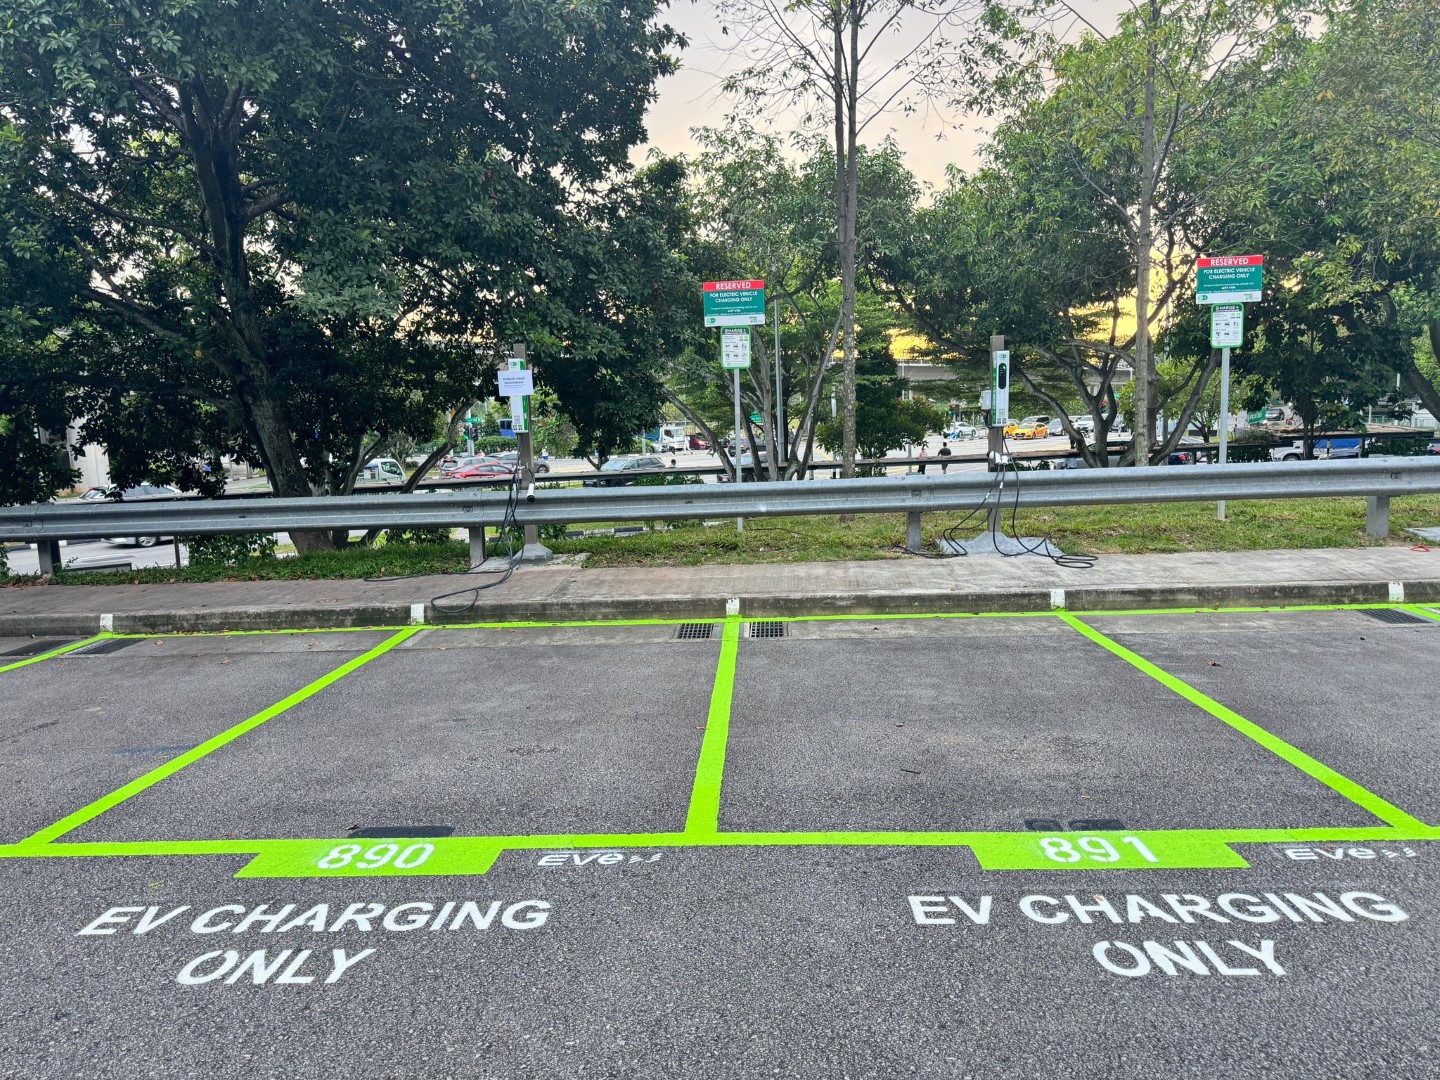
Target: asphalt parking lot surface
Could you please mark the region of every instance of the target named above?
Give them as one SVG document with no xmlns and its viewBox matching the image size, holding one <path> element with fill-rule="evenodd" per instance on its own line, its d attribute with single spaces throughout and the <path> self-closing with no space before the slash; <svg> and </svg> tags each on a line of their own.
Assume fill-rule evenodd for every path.
<svg viewBox="0 0 1440 1080">
<path fill-rule="evenodd" d="M 1370 609 L 976 616 L 421 628 L 0 642 L 0 1077 L 1327 1077 L 1436 1075 L 1440 887 L 1440 612 L 1402 605 Z"/>
</svg>

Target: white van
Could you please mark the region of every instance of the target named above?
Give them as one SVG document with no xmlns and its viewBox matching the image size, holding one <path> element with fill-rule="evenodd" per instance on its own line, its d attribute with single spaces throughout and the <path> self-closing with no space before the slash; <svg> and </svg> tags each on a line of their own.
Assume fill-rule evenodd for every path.
<svg viewBox="0 0 1440 1080">
<path fill-rule="evenodd" d="M 407 478 L 403 469 L 396 459 L 389 457 L 384 457 L 371 460 L 366 464 L 357 478 L 357 482 L 363 482 L 389 484 L 403 484 Z"/>
</svg>

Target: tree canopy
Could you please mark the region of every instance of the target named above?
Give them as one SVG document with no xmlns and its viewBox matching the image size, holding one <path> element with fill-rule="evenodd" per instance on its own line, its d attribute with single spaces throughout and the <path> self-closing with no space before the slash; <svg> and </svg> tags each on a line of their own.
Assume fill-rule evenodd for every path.
<svg viewBox="0 0 1440 1080">
<path fill-rule="evenodd" d="M 643 114 L 680 38 L 658 21 L 655 0 L 473 4 L 457 0 L 330 0 L 326 2 L 187 0 L 172 4 L 47 0 L 14 9 L 0 27 L 0 246 L 8 273 L 52 298 L 46 330 L 64 331 L 55 348 L 93 433 L 117 449 L 121 478 L 214 448 L 259 460 L 282 495 L 341 490 L 363 459 L 365 437 L 434 422 L 436 413 L 480 395 L 507 340 L 531 335 L 541 381 L 551 376 L 589 443 L 601 446 L 653 416 L 658 398 L 649 369 L 664 337 L 652 315 L 667 304 L 655 261 L 671 253 L 641 244 L 676 175 L 628 179 L 628 151 L 644 138 Z"/>
</svg>

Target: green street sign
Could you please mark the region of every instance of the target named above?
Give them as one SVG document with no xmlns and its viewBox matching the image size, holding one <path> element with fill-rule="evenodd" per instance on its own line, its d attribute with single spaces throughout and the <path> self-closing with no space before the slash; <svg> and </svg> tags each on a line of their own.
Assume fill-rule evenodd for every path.
<svg viewBox="0 0 1440 1080">
<path fill-rule="evenodd" d="M 703 299 L 704 321 L 706 327 L 729 327 L 759 325 L 765 323 L 765 293 L 763 280 L 710 281 L 703 283 Z"/>
<path fill-rule="evenodd" d="M 749 420 L 753 423 L 758 424 L 762 422 L 761 415 L 757 412 L 755 412 L 750 414 Z"/>
<path fill-rule="evenodd" d="M 1263 269 L 1263 255 L 1203 257 L 1197 260 L 1196 277 L 1196 302 L 1201 305 L 1238 304 L 1261 301 L 1262 295 Z"/>
</svg>

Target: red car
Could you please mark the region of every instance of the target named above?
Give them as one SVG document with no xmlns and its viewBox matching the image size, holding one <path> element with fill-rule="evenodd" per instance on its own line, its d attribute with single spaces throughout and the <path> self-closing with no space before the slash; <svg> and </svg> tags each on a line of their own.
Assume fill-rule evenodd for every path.
<svg viewBox="0 0 1440 1080">
<path fill-rule="evenodd" d="M 446 474 L 446 479 L 508 478 L 516 472 L 513 467 L 494 458 L 485 458 L 471 461 Z"/>
</svg>

